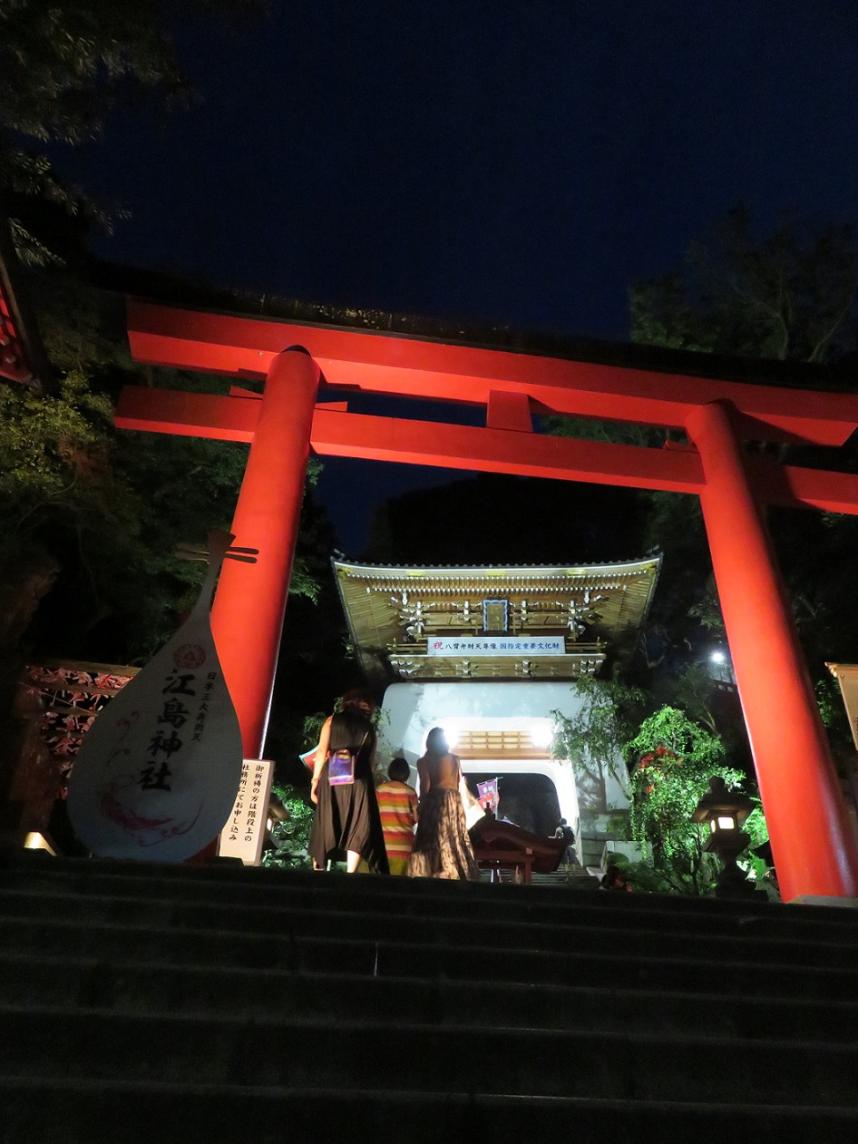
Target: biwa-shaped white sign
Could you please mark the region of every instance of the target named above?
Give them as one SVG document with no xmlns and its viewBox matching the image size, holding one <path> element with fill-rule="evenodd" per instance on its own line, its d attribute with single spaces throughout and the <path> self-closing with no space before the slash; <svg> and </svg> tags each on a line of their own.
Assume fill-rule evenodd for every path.
<svg viewBox="0 0 858 1144">
<path fill-rule="evenodd" d="M 224 680 L 211 631 L 209 609 L 215 582 L 232 536 L 216 532 L 209 537 L 209 569 L 191 616 L 173 637 L 106 707 L 85 737 L 70 780 L 68 808 L 72 825 L 82 843 L 97 855 L 153 861 L 181 861 L 197 853 L 217 836 L 233 806 L 241 775 L 242 749 L 238 720 Z"/>
</svg>

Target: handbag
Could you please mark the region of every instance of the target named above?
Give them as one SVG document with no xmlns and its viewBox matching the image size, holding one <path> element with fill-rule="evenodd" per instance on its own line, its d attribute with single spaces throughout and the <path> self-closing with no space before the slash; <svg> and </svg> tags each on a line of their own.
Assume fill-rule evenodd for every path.
<svg viewBox="0 0 858 1144">
<path fill-rule="evenodd" d="M 329 756 L 328 765 L 328 781 L 330 786 L 339 786 L 354 784 L 354 770 L 355 756 L 349 749 L 335 751 Z"/>
<path fill-rule="evenodd" d="M 355 758 L 366 742 L 369 732 L 367 732 L 357 749 L 341 749 L 331 753 L 328 760 L 328 782 L 330 786 L 337 786 L 352 785 L 355 780 Z"/>
</svg>

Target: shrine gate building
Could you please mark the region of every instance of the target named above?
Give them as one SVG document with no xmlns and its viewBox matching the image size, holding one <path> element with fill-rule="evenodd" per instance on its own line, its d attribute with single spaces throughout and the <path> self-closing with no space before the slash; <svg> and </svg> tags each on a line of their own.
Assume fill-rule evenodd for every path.
<svg viewBox="0 0 858 1144">
<path fill-rule="evenodd" d="M 386 686 L 379 726 L 381 760 L 400 754 L 413 766 L 424 751 L 428 730 L 440 724 L 471 782 L 501 776 L 502 812 L 534 834 L 551 835 L 562 815 L 578 837 L 599 838 L 610 816 L 627 822 L 628 792 L 624 760 L 558 759 L 553 754 L 555 712 L 572 719 L 583 703 L 573 682 L 597 673 L 605 661 L 608 644 L 634 644 L 653 596 L 662 558 L 657 556 L 635 561 L 569 566 L 396 567 L 334 561 L 333 568 L 354 651 L 369 680 Z M 506 793 L 516 788 L 515 807 Z"/>
</svg>

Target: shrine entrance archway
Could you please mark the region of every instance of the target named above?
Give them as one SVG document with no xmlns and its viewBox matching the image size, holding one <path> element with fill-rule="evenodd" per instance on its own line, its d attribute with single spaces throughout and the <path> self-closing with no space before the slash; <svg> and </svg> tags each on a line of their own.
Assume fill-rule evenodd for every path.
<svg viewBox="0 0 858 1144">
<path fill-rule="evenodd" d="M 693 493 L 700 498 L 725 625 L 783 897 L 858 896 L 858 851 L 764 522 L 767 503 L 858 514 L 858 475 L 786 466 L 742 448 L 745 440 L 842 445 L 858 426 L 858 396 L 712 377 L 712 360 L 705 355 L 664 355 L 653 369 L 651 352 L 623 346 L 623 364 L 472 345 L 411 335 L 185 310 L 133 300 L 127 315 L 132 353 L 141 362 L 264 380 L 262 395 L 236 386 L 227 397 L 130 386 L 122 392 L 115 423 L 123 428 L 246 442 L 252 445 L 232 527 L 239 545 L 260 549 L 257 564 L 229 563 L 222 573 L 213 608 L 213 624 L 220 657 L 241 724 L 245 756 L 258 758 L 262 753 L 297 530 L 306 465 L 311 449 L 320 454 Z M 330 388 L 485 406 L 485 428 L 349 413 L 346 403 L 318 403 L 321 380 Z M 533 430 L 533 414 L 548 412 L 684 429 L 688 447 L 655 449 L 546 436 Z M 760 365 L 766 382 L 779 366 Z"/>
</svg>

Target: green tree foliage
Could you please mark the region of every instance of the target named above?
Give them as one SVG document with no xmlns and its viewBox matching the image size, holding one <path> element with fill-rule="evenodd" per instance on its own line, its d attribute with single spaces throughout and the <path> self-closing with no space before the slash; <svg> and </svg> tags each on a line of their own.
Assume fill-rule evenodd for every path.
<svg viewBox="0 0 858 1144">
<path fill-rule="evenodd" d="M 710 776 L 720 776 L 730 788 L 738 788 L 745 780 L 744 772 L 727 764 L 724 745 L 721 739 L 677 708 L 664 706 L 643 721 L 637 735 L 625 745 L 636 758 L 631 777 L 633 838 L 650 848 L 653 867 L 664 888 L 677 893 L 700 895 L 709 891 L 717 871 L 714 860 L 702 850 L 707 836 L 706 828 L 690 820 L 699 800 L 707 792 Z M 761 813 L 757 812 L 755 820 L 750 824 L 753 830 L 752 845 L 757 845 L 767 837 Z"/>
<path fill-rule="evenodd" d="M 187 103 L 193 93 L 178 59 L 171 28 L 190 19 L 234 20 L 263 8 L 261 0 L 177 0 L 168 7 L 159 0 L 0 0 L 0 198 L 6 198 L 19 251 L 26 262 L 41 264 L 56 258 L 55 227 L 48 238 L 43 228 L 45 211 L 32 209 L 32 200 L 54 205 L 60 212 L 109 226 L 109 216 L 78 189 L 68 186 L 46 150 L 49 144 L 75 145 L 99 138 L 113 109 L 145 100 L 165 106 Z"/>
<path fill-rule="evenodd" d="M 574 683 L 574 691 L 581 701 L 580 707 L 574 716 L 568 718 L 558 711 L 552 712 L 555 722 L 555 755 L 567 758 L 576 757 L 585 752 L 608 767 L 613 767 L 615 760 L 623 755 L 625 746 L 639 718 L 641 709 L 646 702 L 646 695 L 640 688 L 629 686 L 620 681 L 601 681 L 589 676 L 583 676 Z"/>
<path fill-rule="evenodd" d="M 682 349 L 775 359 L 819 362 L 842 356 L 856 345 L 856 291 L 858 287 L 858 247 L 852 227 L 843 225 L 812 227 L 794 220 L 784 220 L 766 235 L 756 234 L 748 210 L 736 207 L 706 238 L 691 245 L 681 268 L 664 276 L 635 284 L 631 291 L 631 337 L 636 342 Z"/>
<path fill-rule="evenodd" d="M 58 392 L 42 396 L 13 385 L 0 385 L 0 447 L 5 461 L 0 480 L 0 577 L 8 601 L 27 588 L 27 575 L 39 564 L 56 570 L 54 584 L 26 638 L 39 653 L 122 662 L 143 662 L 167 638 L 194 599 L 201 580 L 202 567 L 176 556 L 179 544 L 202 545 L 209 529 L 229 527 L 247 454 L 246 446 L 113 429 L 113 398 L 122 383 L 140 384 L 146 377 L 127 358 L 100 296 L 70 279 L 52 274 L 38 280 L 46 349 L 59 374 Z M 304 514 L 308 524 L 295 565 L 292 592 L 315 598 L 327 549 L 327 529 L 310 497 Z M 224 380 L 164 371 L 158 383 L 171 388 L 224 390 Z M 314 463 L 311 484 L 319 471 Z"/>
<path fill-rule="evenodd" d="M 16 570 L 40 559 L 57 565 L 58 578 L 30 640 L 51 653 L 123 662 L 147 657 L 175 626 L 176 616 L 189 604 L 200 581 L 199 568 L 176 559 L 175 548 L 180 541 L 201 542 L 208 528 L 227 526 L 241 471 L 241 458 L 214 443 L 156 439 L 142 434 L 118 435 L 112 426 L 113 394 L 122 382 L 139 382 L 142 377 L 121 354 L 94 297 L 72 281 L 40 280 L 45 345 L 59 376 L 57 394 L 39 396 L 12 386 L 2 386 L 2 446 L 7 463 L 0 481 L 0 572 L 9 592 L 20 582 Z"/>
<path fill-rule="evenodd" d="M 275 785 L 271 791 L 282 806 L 282 813 L 275 822 L 271 831 L 272 846 L 263 852 L 262 865 L 284 869 L 307 869 L 311 867 L 309 852 L 309 837 L 315 809 L 305 800 L 304 792 L 291 785 Z"/>
<path fill-rule="evenodd" d="M 716 714 L 716 692 L 715 683 L 706 665 L 699 663 L 690 663 L 677 673 L 672 681 L 671 688 L 676 704 L 693 720 L 704 727 L 714 736 L 719 735 L 718 722 Z"/>
<path fill-rule="evenodd" d="M 731 788 L 748 784 L 744 771 L 727 763 L 727 748 L 703 700 L 709 685 L 692 670 L 682 679 L 688 710 L 665 704 L 643 717 L 653 695 L 619 681 L 603 682 L 588 678 L 575 683 L 583 702 L 572 719 L 555 711 L 554 755 L 575 760 L 582 797 L 594 796 L 604 804 L 605 777 L 632 760 L 630 783 L 632 835 L 650 857 L 631 869 L 637 889 L 697 895 L 709 892 L 718 870 L 713 858 L 703 852 L 707 832 L 690 819 L 700 797 L 707 792 L 709 778 L 719 774 Z M 754 846 L 768 838 L 762 812 L 755 808 L 747 826 Z"/>
<path fill-rule="evenodd" d="M 577 777 L 582 796 L 595 805 L 607 807 L 606 780 L 608 775 L 619 777 L 617 767 L 624 768 L 625 746 L 640 718 L 648 697 L 641 689 L 627 685 L 618 680 L 600 681 L 584 675 L 574 683 L 574 691 L 582 701 L 574 716 L 567 716 L 559 711 L 552 711 L 555 729 L 553 753 L 556 758 L 575 760 Z"/>
</svg>

